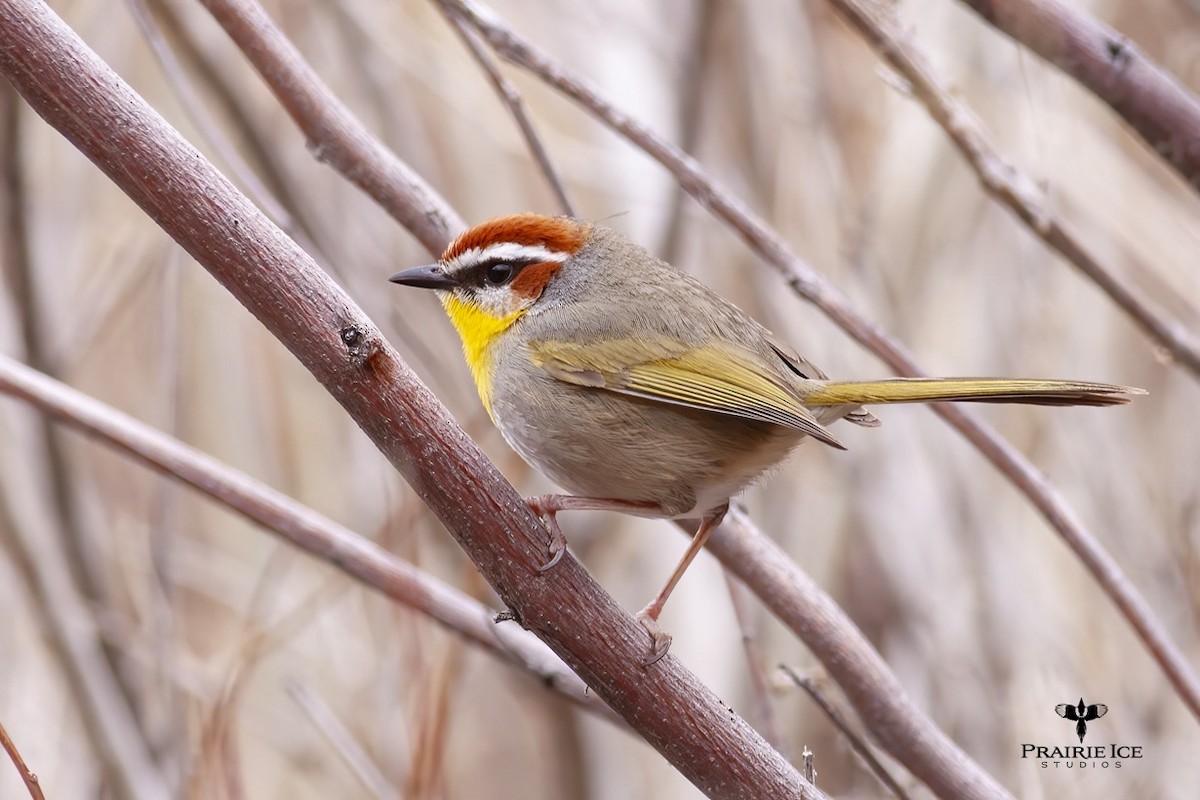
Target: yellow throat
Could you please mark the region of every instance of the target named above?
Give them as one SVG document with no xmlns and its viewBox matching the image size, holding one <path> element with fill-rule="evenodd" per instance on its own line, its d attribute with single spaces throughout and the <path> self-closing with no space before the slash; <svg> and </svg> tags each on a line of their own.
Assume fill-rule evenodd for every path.
<svg viewBox="0 0 1200 800">
<path fill-rule="evenodd" d="M 524 314 L 524 310 L 516 311 L 502 317 L 496 317 L 477 305 L 465 302 L 452 294 L 444 293 L 441 297 L 442 305 L 462 340 L 464 354 L 481 400 L 490 417 L 491 415 L 491 371 L 490 348 L 496 337 L 505 331 Z"/>
</svg>

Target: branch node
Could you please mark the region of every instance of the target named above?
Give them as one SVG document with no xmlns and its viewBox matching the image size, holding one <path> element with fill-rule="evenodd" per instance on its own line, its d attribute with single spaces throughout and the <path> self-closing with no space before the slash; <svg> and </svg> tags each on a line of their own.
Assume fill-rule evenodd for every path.
<svg viewBox="0 0 1200 800">
<path fill-rule="evenodd" d="M 346 346 L 348 355 L 354 364 L 361 368 L 372 368 L 374 357 L 381 352 L 381 345 L 377 337 L 373 335 L 368 328 L 356 323 L 347 323 L 339 330 L 339 337 L 342 343 Z"/>
<path fill-rule="evenodd" d="M 331 162 L 330 146 L 325 142 L 316 138 L 310 138 L 306 143 L 306 149 L 310 154 L 318 163 L 327 164 Z"/>
<path fill-rule="evenodd" d="M 1133 55 L 1127 41 L 1122 37 L 1112 36 L 1106 41 L 1105 46 L 1106 55 L 1114 67 L 1119 70 L 1124 70 L 1132 61 Z"/>
<path fill-rule="evenodd" d="M 493 616 L 493 621 L 497 624 L 510 621 L 515 622 L 523 628 L 527 628 L 526 624 L 518 611 L 511 607 L 507 607 L 506 609 L 498 612 Z"/>
</svg>

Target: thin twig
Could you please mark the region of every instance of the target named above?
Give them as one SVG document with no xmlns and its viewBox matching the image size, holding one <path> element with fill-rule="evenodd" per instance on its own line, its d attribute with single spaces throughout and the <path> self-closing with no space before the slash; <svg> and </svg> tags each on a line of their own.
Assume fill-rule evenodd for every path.
<svg viewBox="0 0 1200 800">
<path fill-rule="evenodd" d="M 780 669 L 798 686 L 804 690 L 846 738 L 854 752 L 863 760 L 869 769 L 892 794 L 901 800 L 908 800 L 908 795 L 886 768 L 875 756 L 870 747 L 848 722 L 842 714 L 824 694 L 811 677 L 801 675 L 788 665 L 780 665 Z"/>
<path fill-rule="evenodd" d="M 787 752 L 786 742 L 771 695 L 771 689 L 757 623 L 749 606 L 749 590 L 726 569 L 724 574 L 731 603 L 740 632 L 756 712 L 755 721 L 766 739 L 780 752 Z"/>
<path fill-rule="evenodd" d="M 918 708 L 881 656 L 845 612 L 776 543 L 763 534 L 741 508 L 734 505 L 707 546 L 727 570 L 752 589 L 768 609 L 801 640 L 834 678 L 875 738 L 905 767 L 942 798 L 1010 798 L 1009 794 Z"/>
<path fill-rule="evenodd" d="M 259 126 L 251 124 L 251 109 L 219 67 L 217 61 L 198 44 L 194 29 L 180 20 L 175 6 L 166 0 L 151 0 L 156 13 L 194 74 L 202 80 L 205 88 L 245 143 L 265 181 L 260 205 L 327 271 L 354 290 L 361 279 L 360 271 L 346 270 L 338 259 L 330 259 L 320 241 L 329 242 L 306 207 L 307 195 L 291 191 L 287 170 L 274 143 L 266 141 Z M 389 306 L 389 320 L 404 338 L 409 354 L 424 368 L 424 374 L 436 381 L 442 376 L 436 366 L 439 362 L 422 338 L 411 329 L 410 322 L 395 306 Z M 163 64 L 175 92 L 193 120 L 206 122 L 215 115 L 201 104 L 185 72 L 174 60 L 174 53 L 163 41 L 161 46 L 170 56 L 171 69 L 166 69 L 168 62 L 164 55 Z M 258 173 L 246 165 L 235 173 L 249 186 L 248 180 L 257 180 Z M 218 127 L 209 133 L 209 124 L 198 127 L 206 137 L 227 140 Z M 152 21 L 154 15 L 147 15 L 154 36 L 162 37 L 162 30 Z M 219 155 L 232 147 L 221 147 L 211 138 Z M 128 0 L 140 4 L 146 0 Z M 379 170 L 386 173 L 386 165 Z"/>
<path fill-rule="evenodd" d="M 329 743 L 365 789 L 374 797 L 388 800 L 399 797 L 397 792 L 346 726 L 324 700 L 299 679 L 291 679 L 285 682 L 285 688 L 289 695 L 305 714 L 313 725 Z"/>
<path fill-rule="evenodd" d="M 677 112 L 680 150 L 689 154 L 694 152 L 699 141 L 704 105 L 711 89 L 708 82 L 710 64 L 712 60 L 718 15 L 724 10 L 732 10 L 734 6 L 721 4 L 714 0 L 699 0 L 692 24 L 689 43 L 685 50 L 685 61 L 680 71 L 682 84 L 680 105 Z M 685 228 L 685 191 L 676 183 L 672 187 L 669 211 L 659 252 L 661 258 L 669 263 L 677 264 Z"/>
<path fill-rule="evenodd" d="M 174 130 L 39 0 L 6 0 L 0 6 L 0 70 L 38 113 L 77 147 L 226 288 L 319 380 L 430 507 L 512 612 L 580 675 L 595 693 L 700 790 L 715 796 L 821 797 L 791 765 L 670 654 L 648 669 L 644 664 L 648 644 L 644 628 L 604 592 L 569 553 L 544 571 L 550 535 L 544 525 L 339 286 Z M 434 203 L 403 164 L 385 176 L 362 158 L 381 157 L 379 142 L 349 137 L 367 149 L 339 151 L 343 167 L 391 200 L 394 211 L 437 250 L 445 246 L 449 216 L 427 213 Z M 315 78 L 258 5 L 248 2 L 205 0 L 215 16 L 253 56 L 266 55 L 272 75 L 281 69 Z M 321 107 L 292 109 L 328 120 L 327 108 L 345 109 L 328 91 L 307 98 Z M 171 180 L 145 180 L 146 175 L 169 175 Z M 348 142 L 345 128 L 335 140 Z"/>
<path fill-rule="evenodd" d="M 156 739 L 164 769 L 169 775 L 185 775 L 189 750 L 187 743 L 187 723 L 182 696 L 172 677 L 179 669 L 181 636 L 177 621 L 180 617 L 176 582 L 177 546 L 181 517 L 180 508 L 180 486 L 161 480 L 155 487 L 148 508 L 148 538 L 149 562 L 146 579 L 151 608 L 148 623 L 155 654 L 148 683 L 158 689 L 165 712 L 161 730 Z M 184 255 L 178 248 L 172 246 L 165 258 L 161 300 L 162 315 L 159 321 L 160 369 L 159 396 L 162 402 L 160 413 L 168 435 L 178 437 L 183 415 L 181 370 L 182 308 L 181 284 Z"/>
<path fill-rule="evenodd" d="M 670 655 L 650 669 L 644 669 L 645 631 L 591 580 L 571 556 L 561 559 L 552 571 L 540 571 L 549 534 L 523 502 L 350 301 L 321 275 L 310 274 L 309 263 L 237 197 L 223 197 L 216 231 L 205 237 L 193 216 L 213 217 L 212 187 L 225 183 L 190 153 L 182 161 L 205 175 L 206 203 L 199 207 L 190 193 L 138 185 L 110 165 L 109 143 L 81 129 L 79 107 L 91 96 L 70 91 L 70 103 L 35 97 L 70 139 L 86 149 L 103 153 L 93 158 L 270 329 L 324 383 L 430 506 L 509 606 L 653 746 L 702 790 L 716 794 L 767 794 L 819 796 L 787 762 Z M 205 0 L 206 7 L 248 56 L 301 127 L 321 142 L 330 121 L 362 130 L 311 71 L 258 5 L 248 0 Z M 444 247 L 458 215 L 372 138 L 364 147 L 338 150 L 338 168 L 371 191 L 435 254 Z M 23 75 L 19 84 L 44 95 L 43 81 L 28 66 L 24 39 L 11 60 Z M 379 157 L 404 169 L 403 180 L 361 180 L 380 173 Z M 237 249 L 225 253 L 232 215 L 240 223 Z M 38 53 L 39 70 L 51 67 Z M 329 145 L 342 143 L 346 137 L 334 136 Z M 102 129 L 112 122 L 94 119 Z"/>
<path fill-rule="evenodd" d="M 1123 310 L 1156 344 L 1194 375 L 1200 378 L 1200 341 L 1181 323 L 1157 309 L 1127 281 L 1097 259 L 1054 213 L 1036 183 L 1005 160 L 990 142 L 982 123 L 966 103 L 954 97 L 898 20 L 894 5 L 870 0 L 828 0 L 840 14 L 857 29 L 876 53 L 904 78 L 911 93 L 942 128 L 977 175 L 986 193 L 1015 214 L 1032 232 L 1075 267 Z M 1200 165 L 1200 142 L 1193 142 L 1191 157 Z M 1179 136 L 1196 136 L 1195 131 Z"/>
<path fill-rule="evenodd" d="M 307 553 L 325 561 L 366 586 L 437 621 L 451 631 L 532 674 L 540 682 L 601 717 L 613 719 L 605 706 L 559 661 L 528 633 L 498 629 L 492 621 L 495 611 L 392 555 L 369 541 L 252 478 L 100 402 L 0 354 L 0 391 L 31 403 L 48 416 L 81 431 L 206 494 Z"/>
<path fill-rule="evenodd" d="M 250 105 L 221 68 L 219 60 L 201 47 L 197 34 L 198 29 L 181 18 L 179 5 L 168 0 L 138 0 L 149 3 L 150 17 L 173 57 L 181 60 L 179 80 L 189 83 L 199 80 L 205 102 L 189 113 L 205 118 L 222 117 L 233 129 L 232 140 L 244 144 L 251 165 L 250 173 L 260 179 L 278 206 L 286 209 L 294 225 L 310 239 L 316 240 L 318 231 L 311 214 L 306 211 L 304 197 L 292 191 L 286 168 L 277 141 L 267 141 L 259 126 L 252 124 L 253 114 Z M 327 262 L 318 257 L 317 261 L 335 270 L 339 267 L 336 262 Z"/>
<path fill-rule="evenodd" d="M 130 708 L 134 692 L 122 683 L 120 671 L 115 668 L 119 655 L 95 636 L 95 608 L 102 604 L 103 585 L 90 540 L 77 520 L 73 480 L 59 434 L 43 417 L 34 422 L 44 458 L 43 469 L 28 468 L 29 480 L 40 481 L 47 491 L 29 491 L 34 498 L 50 497 L 49 503 L 36 500 L 36 522 L 15 527 L 14 548 L 26 566 L 54 648 L 63 665 L 84 724 L 110 784 L 129 797 L 154 800 L 167 797 L 167 788 L 150 754 L 144 735 Z M 0 203 L 5 207 L 0 226 L 0 262 L 13 288 L 17 321 L 27 358 L 44 366 L 52 360 L 46 346 L 47 332 L 54 328 L 39 319 L 42 306 L 34 288 L 34 271 L 29 252 L 23 175 L 24 164 L 17 116 L 21 106 L 17 94 L 6 83 L 0 86 Z"/>
<path fill-rule="evenodd" d="M 15 745 L 0 721 L 0 744 L 9 756 L 20 775 L 30 795 L 33 800 L 46 800 L 37 775 L 29 769 Z"/>
<path fill-rule="evenodd" d="M 491 55 L 479 43 L 474 32 L 456 15 L 442 6 L 442 11 L 477 63 L 487 76 L 491 84 L 514 118 L 529 149 L 551 189 L 562 212 L 573 218 L 576 214 L 557 171 L 554 167 L 526 109 L 523 99 L 514 85 L 500 72 Z"/>
<path fill-rule="evenodd" d="M 429 667 L 424 674 L 416 705 L 412 749 L 410 755 L 411 768 L 401 794 L 407 798 L 417 798 L 445 796 L 447 738 L 451 729 L 450 707 L 455 685 L 460 678 L 462 670 L 462 649 L 454 642 L 447 640 L 437 648 L 437 653 L 428 661 Z"/>
<path fill-rule="evenodd" d="M 221 128 L 214 123 L 212 114 L 206 110 L 171 48 L 167 46 L 162 34 L 143 0 L 125 0 L 135 21 L 151 49 L 188 120 L 212 148 L 247 193 L 274 222 L 286 231 L 313 256 L 319 252 L 304 230 L 297 226 L 290 213 L 274 196 L 245 161 Z"/>
<path fill-rule="evenodd" d="M 195 771 L 191 777 L 192 783 L 187 794 L 194 797 L 219 797 L 223 800 L 244 800 L 244 786 L 241 767 L 242 759 L 237 743 L 238 729 L 236 722 L 242 692 L 261 653 L 261 646 L 266 637 L 260 636 L 238 651 L 235 663 L 225 676 L 215 699 L 205 715 L 198 736 L 200 743 L 197 762 L 204 767 Z"/>
<path fill-rule="evenodd" d="M 307 138 L 309 149 L 318 160 L 327 163 L 371 197 L 420 241 L 432 253 L 440 253 L 453 233 L 465 228 L 462 219 L 409 167 L 401 161 L 354 117 L 338 97 L 325 86 L 257 3 L 238 0 L 202 0 L 208 10 L 269 84 L 281 104 Z"/>
<path fill-rule="evenodd" d="M 812 303 L 850 336 L 879 357 L 899 375 L 918 376 L 925 374 L 909 351 L 882 328 L 854 309 L 844 294 L 792 252 L 783 238 L 739 199 L 723 188 L 694 161 L 653 131 L 617 109 L 588 84 L 567 72 L 563 67 L 516 34 L 496 14 L 473 0 L 438 0 L 453 5 L 477 29 L 502 58 L 526 68 L 574 100 L 662 164 L 698 202 L 732 227 L 757 254 L 779 271 L 796 294 Z M 1082 562 L 1102 590 L 1121 611 L 1194 716 L 1200 717 L 1200 679 L 1174 642 L 1152 608 L 1049 480 L 992 428 L 957 406 L 936 403 L 931 409 L 965 437 L 1036 508 Z"/>
<path fill-rule="evenodd" d="M 1090 16 L 1080 5 L 1051 0 L 960 0 L 991 24 L 1076 79 L 1123 118 L 1155 154 L 1168 162 L 1194 190 L 1200 190 L 1200 103 L 1184 84 L 1144 55 L 1129 39 Z"/>
</svg>

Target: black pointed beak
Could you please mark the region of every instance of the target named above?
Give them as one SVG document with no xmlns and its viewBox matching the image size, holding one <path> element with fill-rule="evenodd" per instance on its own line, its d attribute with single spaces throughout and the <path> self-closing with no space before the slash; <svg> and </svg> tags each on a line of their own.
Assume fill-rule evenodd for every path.
<svg viewBox="0 0 1200 800">
<path fill-rule="evenodd" d="M 441 266 L 436 264 L 413 268 L 399 272 L 389 278 L 390 282 L 419 288 L 434 289 L 446 291 L 452 289 L 457 285 L 455 281 L 446 276 Z"/>
</svg>

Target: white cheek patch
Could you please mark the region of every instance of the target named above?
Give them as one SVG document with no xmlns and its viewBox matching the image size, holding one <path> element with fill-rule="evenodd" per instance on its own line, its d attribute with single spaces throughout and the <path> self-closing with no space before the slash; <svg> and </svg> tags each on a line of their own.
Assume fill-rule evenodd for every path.
<svg viewBox="0 0 1200 800">
<path fill-rule="evenodd" d="M 477 306 L 493 317 L 504 317 L 522 308 L 525 304 L 523 300 L 515 295 L 508 287 L 484 287 L 474 290 L 474 300 Z"/>
<path fill-rule="evenodd" d="M 482 248 L 472 248 L 464 251 L 445 263 L 450 271 L 465 270 L 489 261 L 542 262 L 563 263 L 570 255 L 566 253 L 550 250 L 540 245 L 525 245 L 509 242 L 490 244 Z"/>
</svg>

